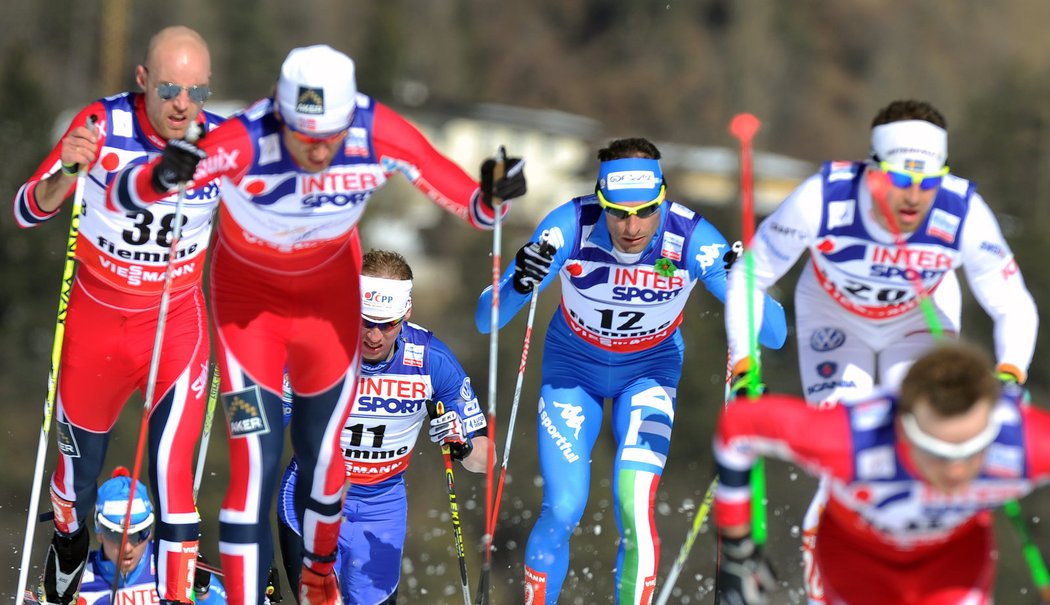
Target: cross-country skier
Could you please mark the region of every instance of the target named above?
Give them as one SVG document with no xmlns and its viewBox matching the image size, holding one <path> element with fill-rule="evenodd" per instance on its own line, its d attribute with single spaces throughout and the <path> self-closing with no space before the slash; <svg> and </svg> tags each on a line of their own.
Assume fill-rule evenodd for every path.
<svg viewBox="0 0 1050 605">
<path fill-rule="evenodd" d="M 830 495 L 817 532 L 815 556 L 823 577 L 824 598 L 833 605 L 956 605 L 991 603 L 997 560 L 991 512 L 1007 500 L 1019 498 L 1050 480 L 1050 412 L 1027 404 L 1020 385 L 1002 388 L 984 351 L 950 340 L 922 355 L 911 367 L 897 391 L 879 389 L 849 400 L 847 405 L 818 409 L 795 397 L 776 395 L 732 403 L 723 414 L 714 443 L 719 478 L 714 513 L 720 535 L 721 553 L 717 584 L 722 604 L 763 605 L 775 584 L 763 553 L 750 539 L 750 508 L 749 471 L 757 456 L 774 456 L 829 476 Z"/>
<path fill-rule="evenodd" d="M 869 391 L 877 384 L 891 387 L 897 384 L 913 360 L 934 343 L 933 321 L 951 336 L 959 332 L 962 297 L 954 269 L 963 268 L 973 294 L 994 322 L 998 371 L 1004 380 L 1023 383 L 1033 355 L 1038 322 L 1037 311 L 1013 255 L 990 208 L 971 182 L 950 173 L 947 164 L 947 125 L 941 113 L 926 101 L 895 101 L 880 110 L 872 121 L 871 159 L 858 162 L 829 162 L 801 185 L 757 228 L 752 247 L 757 318 L 762 316 L 759 294 L 768 290 L 808 249 L 810 256 L 795 291 L 796 329 L 800 372 L 804 397 L 812 403 L 832 403 Z M 729 275 L 726 323 L 738 389 L 751 379 L 753 369 L 748 350 L 747 279 L 743 269 Z M 804 525 L 805 577 L 811 603 L 821 603 L 819 574 L 812 566 L 812 541 L 824 498 L 820 489 Z M 936 319 L 927 318 L 919 307 L 919 290 L 929 292 Z"/>
<path fill-rule="evenodd" d="M 143 485 L 138 483 L 131 498 L 131 478 L 126 468 L 118 467 L 111 478 L 99 487 L 95 510 L 95 526 L 100 548 L 90 553 L 79 592 L 78 605 L 109 605 L 115 573 L 120 575 L 117 585 L 117 603 L 145 604 L 158 602 L 159 598 L 156 591 L 156 567 L 152 556 L 153 546 L 151 535 L 155 518 L 154 509 Z M 193 580 L 194 599 L 197 605 L 222 605 L 226 603 L 225 591 L 221 583 L 210 572 L 197 568 Z M 131 514 L 127 540 L 123 554 L 120 548 L 129 498 L 131 502 Z"/>
<path fill-rule="evenodd" d="M 525 576 L 526 603 L 557 603 L 570 561 L 569 540 L 582 515 L 590 489 L 590 454 L 601 428 L 604 400 L 612 399 L 613 433 L 618 447 L 612 475 L 616 517 L 621 536 L 616 565 L 616 602 L 622 605 L 648 604 L 653 597 L 659 549 L 652 507 L 665 463 L 676 409 L 676 390 L 682 371 L 684 344 L 678 328 L 689 293 L 699 281 L 720 301 L 724 297 L 726 266 L 736 255 L 716 228 L 682 204 L 664 201 L 667 195 L 656 146 L 644 138 L 617 139 L 598 152 L 599 174 L 594 194 L 578 197 L 553 210 L 539 224 L 530 242 L 521 248 L 500 281 L 500 326 L 505 325 L 530 298 L 533 288 L 544 288 L 557 276 L 561 278 L 562 300 L 548 327 L 544 349 L 538 417 L 539 459 L 544 485 L 542 509 L 526 545 Z M 769 312 L 761 329 L 761 342 L 775 348 L 782 346 L 787 332 L 780 304 L 768 298 Z M 483 292 L 476 309 L 476 324 L 483 333 L 490 329 L 491 287 Z M 539 243 L 543 233 L 555 252 L 546 254 Z"/>
<path fill-rule="evenodd" d="M 158 155 L 170 140 L 183 138 L 192 122 L 214 128 L 222 119 L 201 109 L 208 97 L 211 71 L 208 46 L 196 32 L 184 27 L 169 27 L 154 35 L 134 76 L 141 92 L 126 92 L 95 101 L 78 112 L 63 137 L 15 197 L 15 214 L 20 227 L 35 227 L 56 216 L 74 188 L 78 166 L 87 171 L 76 254 L 79 265 L 70 298 L 58 378 L 55 424 L 58 435 L 59 459 L 50 484 L 55 530 L 45 563 L 45 589 L 48 602 L 65 605 L 73 602 L 90 545 L 84 522 L 94 509 L 98 476 L 102 470 L 110 431 L 134 390 L 146 391 L 165 273 L 171 245 L 176 195 L 168 195 L 150 208 L 118 208 L 105 204 L 105 188 L 118 170 Z M 149 424 L 149 479 L 159 510 L 154 542 L 159 593 L 163 601 L 189 603 L 192 598 L 191 581 L 198 547 L 199 521 L 194 502 L 192 460 L 204 413 L 210 343 L 201 281 L 219 187 L 205 179 L 187 190 L 183 206 L 183 228 L 174 265 L 174 275 Z"/>
<path fill-rule="evenodd" d="M 488 450 L 486 420 L 467 375 L 449 348 L 430 331 L 408 321 L 412 310 L 412 270 L 400 253 L 373 249 L 364 255 L 361 269 L 363 362 L 355 404 L 341 435 L 349 487 L 343 510 L 337 570 L 344 602 L 365 605 L 392 605 L 396 603 L 406 531 L 408 503 L 404 478 L 420 428 L 428 418 L 426 400 L 444 402 L 445 415 L 429 421 L 429 436 L 436 443 L 449 443 L 453 457 L 471 472 L 485 472 Z M 278 508 L 282 554 L 291 584 L 299 572 L 299 537 L 292 502 L 298 471 L 294 458 L 283 478 Z"/>
<path fill-rule="evenodd" d="M 361 346 L 358 222 L 370 197 L 395 171 L 403 174 L 430 199 L 479 229 L 495 226 L 494 198 L 509 199 L 525 193 L 525 179 L 520 160 L 508 159 L 506 177 L 494 178 L 494 160 L 482 165 L 483 186 L 438 151 L 409 122 L 384 105 L 357 91 L 352 59 L 326 45 L 292 49 L 283 63 L 273 97 L 262 99 L 202 139 L 198 148 L 188 144 L 170 145 L 161 159 L 123 172 L 110 190 L 113 202 L 130 211 L 147 209 L 181 180 L 192 177 L 199 181 L 221 177 L 221 219 L 211 267 L 210 289 L 230 441 L 231 478 L 220 516 L 220 549 L 230 603 L 260 603 L 273 550 L 268 511 L 280 476 L 282 378 L 287 367 L 294 399 L 290 433 L 300 471 L 295 494 L 295 513 L 303 532 L 303 569 L 299 596 L 305 605 L 338 603 L 339 589 L 333 570 L 341 518 L 345 472 L 340 438 L 356 389 Z"/>
</svg>

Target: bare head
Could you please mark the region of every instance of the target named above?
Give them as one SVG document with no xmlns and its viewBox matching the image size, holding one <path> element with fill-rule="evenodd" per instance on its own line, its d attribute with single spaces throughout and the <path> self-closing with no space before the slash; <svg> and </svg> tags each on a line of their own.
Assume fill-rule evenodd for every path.
<svg viewBox="0 0 1050 605">
<path fill-rule="evenodd" d="M 161 30 L 151 38 L 142 64 L 136 68 L 136 81 L 145 95 L 146 113 L 153 127 L 163 139 L 183 138 L 190 123 L 196 120 L 210 92 L 210 78 L 211 74 L 210 55 L 206 41 L 195 31 L 183 26 L 173 26 Z"/>
</svg>

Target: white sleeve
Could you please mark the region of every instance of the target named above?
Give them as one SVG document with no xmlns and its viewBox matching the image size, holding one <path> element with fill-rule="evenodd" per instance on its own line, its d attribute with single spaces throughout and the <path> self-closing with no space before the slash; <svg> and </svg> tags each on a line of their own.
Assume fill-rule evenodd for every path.
<svg viewBox="0 0 1050 605">
<path fill-rule="evenodd" d="M 791 193 L 768 218 L 762 221 L 754 236 L 751 247 L 754 280 L 753 305 L 755 331 L 762 323 L 764 294 L 773 284 L 790 269 L 816 238 L 821 223 L 823 190 L 821 174 L 817 174 L 810 177 Z M 747 299 L 748 282 L 745 259 L 738 259 L 728 274 L 725 307 L 725 319 L 732 365 L 749 354 L 749 323 Z"/>
<path fill-rule="evenodd" d="M 1034 353 L 1038 324 L 1038 312 L 1033 299 L 1027 288 L 1012 251 L 1002 235 L 998 222 L 982 197 L 974 193 L 961 235 L 961 249 L 964 269 L 970 287 L 975 297 L 994 323 L 994 338 L 997 363 L 1013 367 L 1022 372 L 1021 380 L 1025 378 Z"/>
</svg>

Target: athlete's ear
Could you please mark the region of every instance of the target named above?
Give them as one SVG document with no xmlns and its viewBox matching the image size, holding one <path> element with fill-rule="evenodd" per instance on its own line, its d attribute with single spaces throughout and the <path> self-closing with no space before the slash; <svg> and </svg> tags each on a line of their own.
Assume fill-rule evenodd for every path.
<svg viewBox="0 0 1050 605">
<path fill-rule="evenodd" d="M 408 309 L 406 312 L 404 316 L 404 320 L 406 321 L 410 319 L 411 318 L 412 310 L 411 302 L 410 300 Z"/>
<path fill-rule="evenodd" d="M 146 67 L 140 64 L 136 67 L 135 74 L 135 78 L 136 82 L 143 92 L 148 92 L 147 83 L 147 71 Z"/>
</svg>

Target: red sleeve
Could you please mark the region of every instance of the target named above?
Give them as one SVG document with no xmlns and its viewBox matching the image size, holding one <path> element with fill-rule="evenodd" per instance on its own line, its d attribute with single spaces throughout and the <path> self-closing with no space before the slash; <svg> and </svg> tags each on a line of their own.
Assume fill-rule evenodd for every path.
<svg viewBox="0 0 1050 605">
<path fill-rule="evenodd" d="M 853 473 L 852 440 L 846 408 L 841 405 L 826 410 L 810 407 L 803 399 L 784 395 L 766 395 L 756 401 L 737 400 L 724 409 L 715 437 L 715 456 L 719 474 L 719 484 L 716 496 L 715 521 L 720 526 L 742 525 L 750 522 L 750 470 L 758 456 L 773 457 L 798 464 L 814 474 L 827 473 L 848 481 Z"/>
<path fill-rule="evenodd" d="M 376 102 L 373 126 L 373 139 L 376 156 L 381 165 L 393 165 L 431 199 L 447 210 L 478 228 L 491 228 L 493 213 L 489 208 L 480 202 L 479 185 L 463 168 L 439 152 L 417 128 L 387 106 Z"/>
<path fill-rule="evenodd" d="M 88 117 L 94 115 L 100 121 L 106 118 L 105 107 L 97 101 L 83 108 L 73 119 L 62 136 L 33 174 L 19 189 L 14 200 L 14 212 L 18 225 L 23 228 L 35 227 L 58 213 L 61 207 L 51 212 L 46 212 L 38 207 L 34 191 L 38 183 L 52 174 L 60 168 L 60 163 L 62 139 L 66 137 L 71 130 L 87 124 Z M 104 125 L 98 127 L 99 139 L 99 150 L 104 143 L 106 129 Z M 67 198 L 73 190 L 72 185 L 66 194 Z"/>
<path fill-rule="evenodd" d="M 1024 437 L 1029 469 L 1029 477 L 1038 483 L 1050 482 L 1050 411 L 1032 406 L 1026 406 L 1021 409 L 1024 425 Z"/>
<path fill-rule="evenodd" d="M 193 179 L 195 183 L 206 183 L 225 176 L 236 182 L 248 171 L 254 160 L 253 143 L 247 130 L 238 118 L 228 120 L 206 134 L 199 140 L 198 145 L 208 155 L 198 166 Z M 106 194 L 109 205 L 129 211 L 134 211 L 166 197 L 169 193 L 156 193 L 151 184 L 152 174 L 161 159 L 159 155 L 148 163 L 131 167 L 113 180 Z"/>
</svg>

